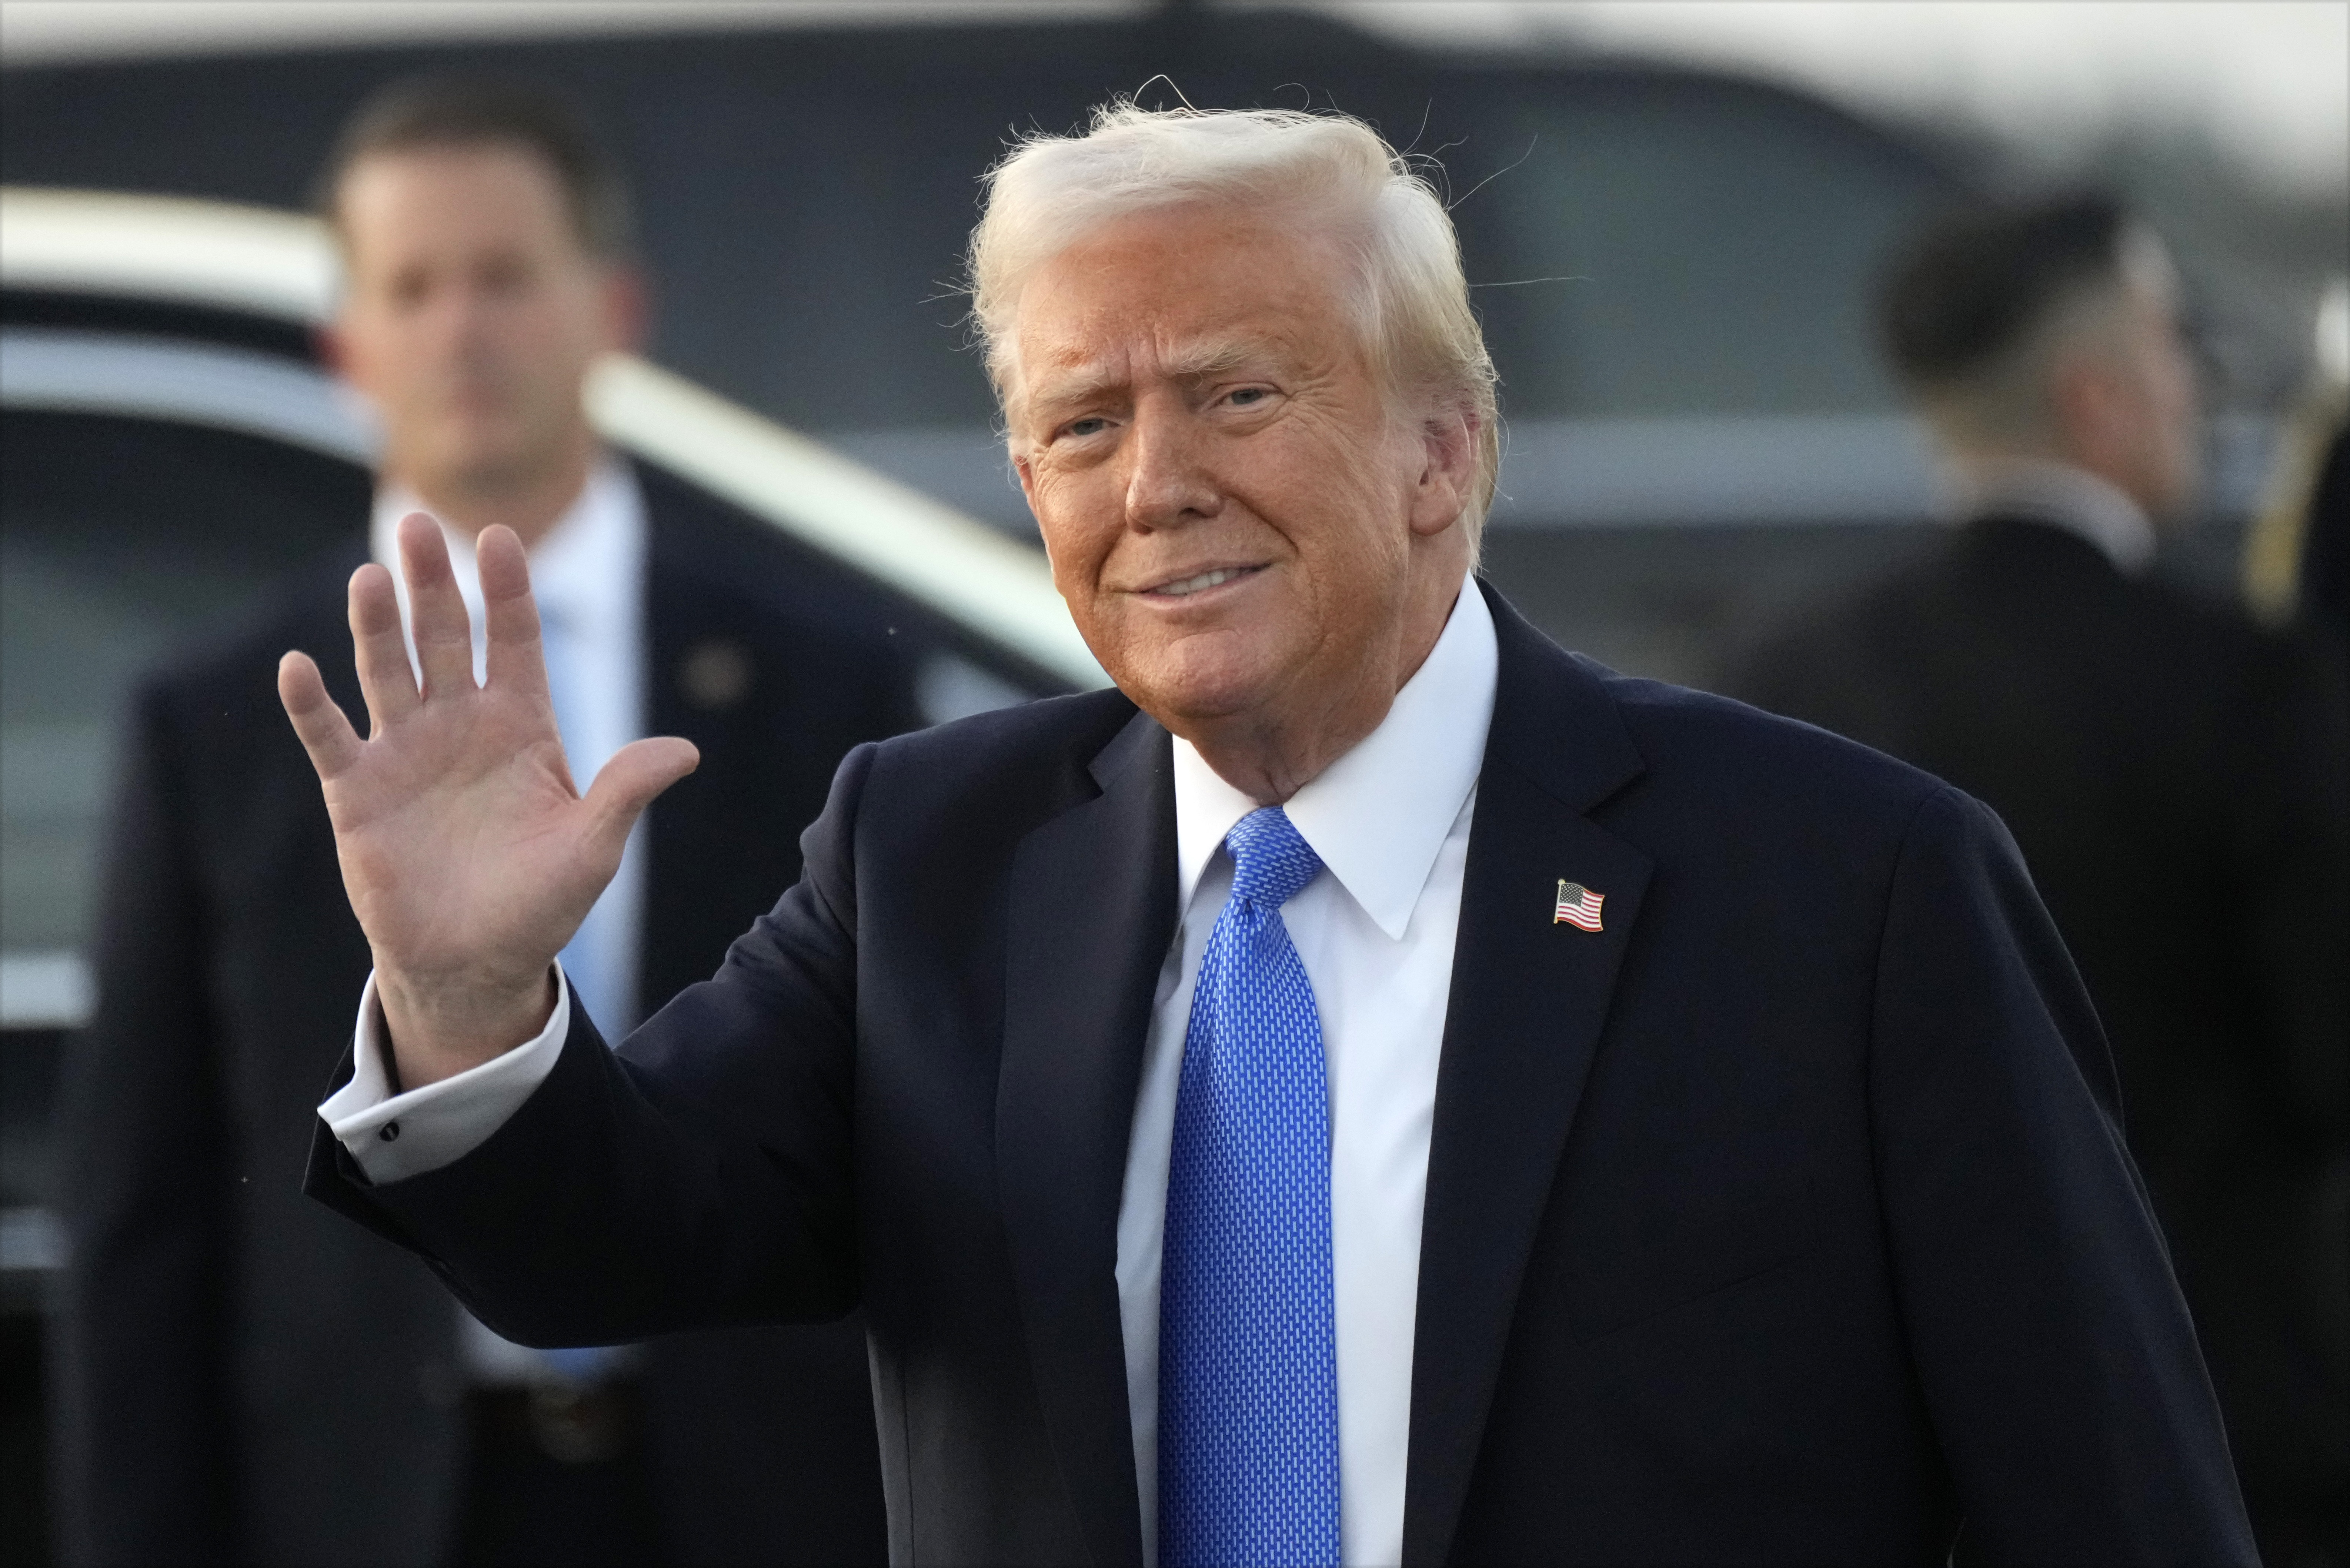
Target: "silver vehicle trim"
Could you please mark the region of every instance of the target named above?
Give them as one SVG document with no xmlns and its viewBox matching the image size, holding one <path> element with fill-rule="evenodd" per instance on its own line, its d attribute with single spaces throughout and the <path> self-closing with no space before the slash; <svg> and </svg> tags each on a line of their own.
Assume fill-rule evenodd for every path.
<svg viewBox="0 0 2350 1568">
<path fill-rule="evenodd" d="M 13 326 L 0 330 L 0 402 L 10 408 L 132 416 L 196 424 L 276 439 L 363 466 L 372 462 L 376 441 L 367 411 L 332 378 L 275 356 L 180 339 L 77 329 Z"/>
<path fill-rule="evenodd" d="M 1070 620 L 1042 557 L 985 524 L 636 357 L 615 356 L 598 369 L 589 386 L 590 413 L 608 440 L 705 485 L 790 535 L 873 576 L 1055 677 L 1083 689 L 1109 684 Z M 337 272 L 330 239 L 317 220 L 287 213 L 209 202 L 99 192 L 0 188 L 0 287 L 130 296 L 223 308 L 306 323 L 323 320 L 334 299 Z M 274 393 L 258 390 L 234 409 L 250 415 Z M 47 381 L 62 386 L 68 374 L 45 366 Z M 205 422 L 222 424 L 231 417 L 226 401 Z"/>
<path fill-rule="evenodd" d="M 88 961 L 78 953 L 68 950 L 20 950 L 0 954 L 0 1031 L 52 1028 L 77 1028 L 87 1023 L 94 1004 L 94 982 Z"/>
</svg>

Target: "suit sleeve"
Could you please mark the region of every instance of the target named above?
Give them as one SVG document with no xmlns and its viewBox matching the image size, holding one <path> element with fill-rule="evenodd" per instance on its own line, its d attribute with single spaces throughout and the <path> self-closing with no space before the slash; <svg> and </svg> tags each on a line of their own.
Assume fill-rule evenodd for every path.
<svg viewBox="0 0 2350 1568">
<path fill-rule="evenodd" d="M 70 1249 L 52 1318 L 57 1513 L 66 1561 L 89 1563 L 220 1562 L 231 1555 L 228 1369 L 224 1363 L 230 1241 L 232 1131 L 206 1000 L 204 913 L 184 818 L 190 796 L 165 696 L 151 689 L 135 700 L 113 815 L 96 959 L 98 1012 L 68 1053 L 58 1117 L 60 1199 Z"/>
<path fill-rule="evenodd" d="M 315 1130 L 307 1190 L 422 1257 L 485 1324 L 515 1342 L 539 1346 L 614 1344 L 681 1330 L 837 1317 L 857 1304 L 850 1174 L 857 950 L 851 844 L 860 788 L 874 754 L 868 745 L 842 763 L 827 809 L 803 837 L 803 878 L 731 949 L 717 976 L 683 991 L 613 1053 L 578 1007 L 554 1067 L 516 1113 L 473 1151 L 446 1167 L 376 1187 L 323 1123 Z"/>
<path fill-rule="evenodd" d="M 2113 1067 L 2093 1008 L 2004 829 L 1987 809 L 1947 787 L 1926 800 L 1909 826 L 1889 891 L 1878 961 L 1869 1083 L 1883 1206 L 1901 1305 L 1926 1402 L 1960 1495 L 1962 1563 L 2254 1563 L 2216 1401 L 2143 1188 L 2122 1138 Z"/>
</svg>

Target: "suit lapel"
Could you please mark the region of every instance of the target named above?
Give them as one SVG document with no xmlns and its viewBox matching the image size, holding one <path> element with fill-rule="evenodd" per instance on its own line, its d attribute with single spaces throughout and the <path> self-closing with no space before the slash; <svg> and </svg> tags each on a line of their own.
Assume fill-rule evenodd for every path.
<svg viewBox="0 0 2350 1568">
<path fill-rule="evenodd" d="M 1175 840 L 1170 740 L 1155 723 L 1139 714 L 1092 764 L 1102 794 L 1055 816 L 1025 837 L 1014 858 L 1008 895 L 1005 1022 L 996 1115 L 1000 1192 L 1043 1414 L 1094 1563 L 1139 1564 L 1140 1526 L 1115 1269 L 1118 1217 L 1142 1052 L 1157 977 L 1175 926 Z"/>
<path fill-rule="evenodd" d="M 639 618 L 646 734 L 680 736 L 694 743 L 703 758 L 696 778 L 654 800 L 645 816 L 647 860 L 638 944 L 639 1017 L 648 1017 L 679 990 L 711 972 L 730 940 L 795 873 L 763 846 L 737 857 L 715 857 L 707 850 L 714 834 L 767 836 L 795 826 L 786 810 L 809 810 L 793 788 L 790 751 L 814 742 L 793 700 L 775 690 L 772 645 L 754 629 L 774 611 L 749 610 L 692 567 L 701 541 L 658 487 L 644 484 L 646 554 Z"/>
<path fill-rule="evenodd" d="M 1650 860 L 1583 815 L 1637 775 L 1643 763 L 1601 683 L 1490 592 L 1502 655 L 1494 716 L 1478 787 L 1434 1112 L 1424 1214 L 1412 1384 L 1403 1561 L 1433 1564 L 1448 1556 L 1478 1453 L 1528 1253 L 1540 1225 L 1649 876 Z M 1601 931 L 1590 932 L 1554 919 L 1559 879 L 1605 894 Z"/>
</svg>

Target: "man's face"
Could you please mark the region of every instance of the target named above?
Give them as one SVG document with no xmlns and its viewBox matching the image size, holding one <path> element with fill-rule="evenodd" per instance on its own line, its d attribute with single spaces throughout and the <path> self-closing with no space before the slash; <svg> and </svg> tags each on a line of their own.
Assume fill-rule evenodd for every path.
<svg viewBox="0 0 2350 1568">
<path fill-rule="evenodd" d="M 2200 485 L 2200 403 L 2193 357 L 2182 328 L 2177 287 L 2166 269 L 2130 277 L 2126 291 L 2118 364 L 2135 439 L 2122 438 L 2123 459 L 2135 482 L 2125 486 L 2158 519 L 2177 517 L 2190 506 Z"/>
<path fill-rule="evenodd" d="M 599 354 L 623 344 L 630 320 L 626 281 L 586 251 L 566 209 L 556 179 L 539 159 L 520 149 L 491 145 L 399 151 L 363 158 L 349 170 L 338 192 L 338 211 L 348 271 L 347 292 L 332 337 L 345 376 L 375 404 L 385 424 L 387 468 L 429 493 L 503 488 L 533 483 L 576 458 L 589 441 L 580 396 L 583 378 Z"/>
<path fill-rule="evenodd" d="M 2178 281 L 2158 244 L 2147 236 L 2134 236 L 2125 256 L 2119 288 L 2111 308 L 2053 368 L 2052 390 L 2057 420 L 2058 455 L 2106 479 L 2130 496 L 2157 522 L 2175 521 L 2189 511 L 2200 486 L 2201 428 L 2197 371 L 2182 326 Z"/>
<path fill-rule="evenodd" d="M 1109 223 L 1039 269 L 1024 287 L 1017 320 L 1010 424 L 1014 463 L 1042 531 L 1058 587 L 1093 652 L 1128 695 L 1180 735 L 1223 724 L 1332 725 L 1367 733 L 1419 654 L 1404 647 L 1411 609 L 1439 588 L 1447 606 L 1470 560 L 1459 516 L 1468 475 L 1449 472 L 1429 431 L 1394 415 L 1336 291 L 1347 269 L 1334 244 L 1243 210 L 1191 207 L 1148 213 Z M 1344 712 L 1367 705 L 1368 723 L 1348 722 Z"/>
</svg>

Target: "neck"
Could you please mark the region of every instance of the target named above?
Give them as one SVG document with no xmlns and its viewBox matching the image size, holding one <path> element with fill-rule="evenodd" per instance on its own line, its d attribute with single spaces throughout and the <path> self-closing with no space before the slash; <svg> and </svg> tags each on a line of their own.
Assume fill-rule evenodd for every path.
<svg viewBox="0 0 2350 1568">
<path fill-rule="evenodd" d="M 514 530 L 526 551 L 533 548 L 553 530 L 583 493 L 598 455 L 592 439 L 583 439 L 557 461 L 524 470 L 423 474 L 388 467 L 385 477 L 414 492 L 427 510 L 448 524 L 476 537 L 486 527 L 499 524 Z"/>
<path fill-rule="evenodd" d="M 1315 694 L 1314 700 L 1184 727 L 1179 730 L 1216 774 L 1261 805 L 1281 805 L 1375 731 L 1384 720 L 1396 696 L 1425 662 L 1444 630 L 1461 587 L 1462 574 L 1455 572 L 1440 592 L 1414 590 L 1393 646 L 1393 659 L 1363 660 L 1360 678 L 1339 691 Z"/>
</svg>

